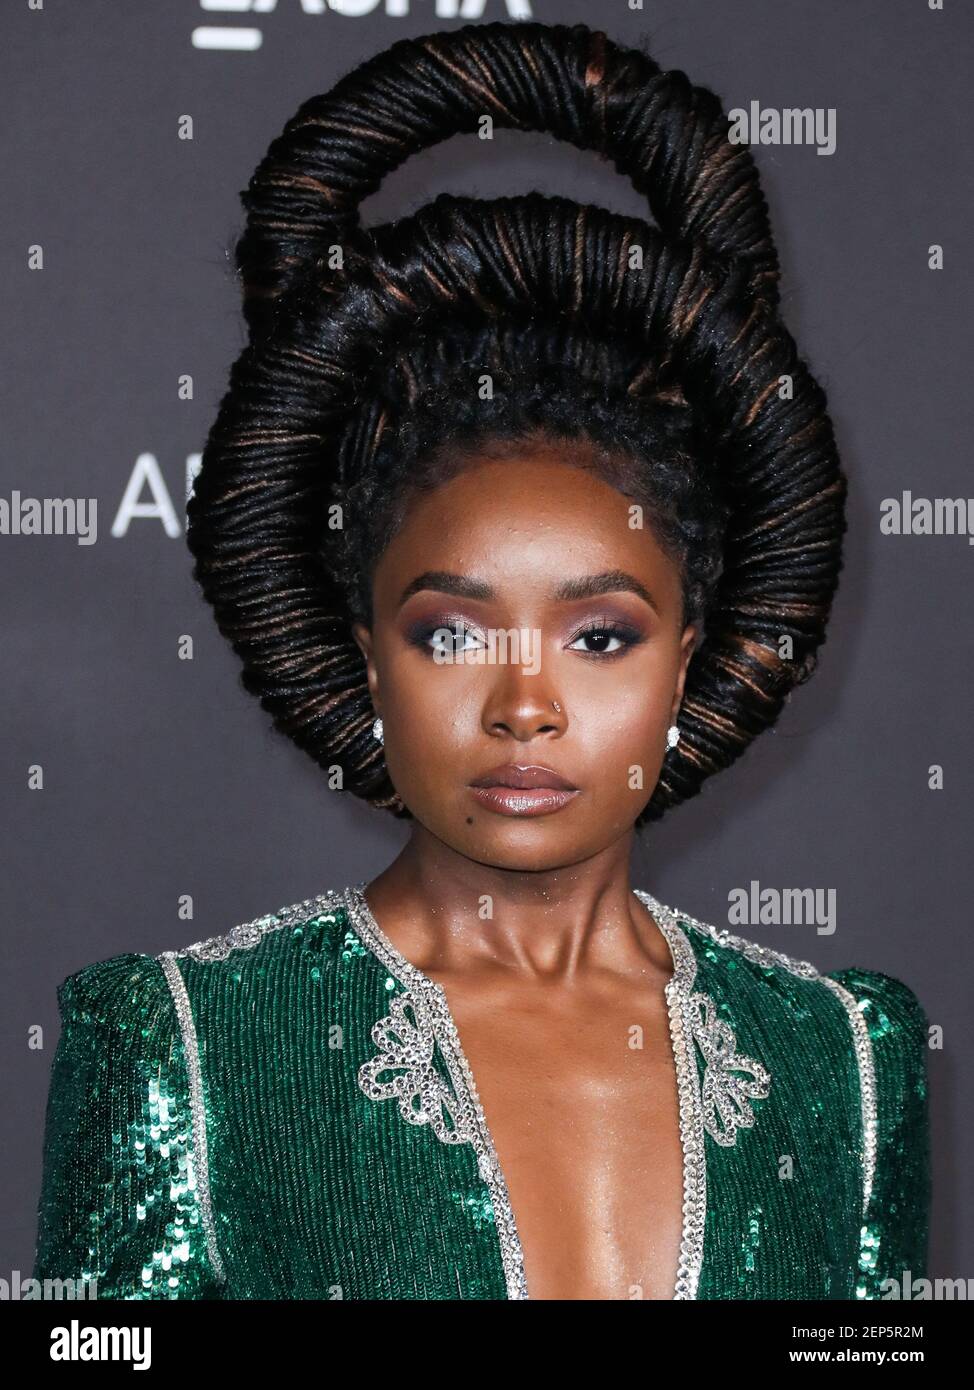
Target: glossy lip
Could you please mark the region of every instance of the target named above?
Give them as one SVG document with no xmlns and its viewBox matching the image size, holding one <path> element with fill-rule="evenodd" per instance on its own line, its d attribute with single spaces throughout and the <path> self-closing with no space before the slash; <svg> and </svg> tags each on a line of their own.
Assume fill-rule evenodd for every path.
<svg viewBox="0 0 974 1390">
<path fill-rule="evenodd" d="M 576 788 L 556 788 L 548 786 L 529 788 L 520 788 L 497 784 L 484 786 L 470 785 L 471 794 L 488 809 L 504 815 L 519 817 L 540 816 L 560 810 L 580 793 Z"/>
<path fill-rule="evenodd" d="M 497 766 L 470 784 L 473 788 L 482 789 L 494 787 L 524 790 L 541 790 L 577 791 L 576 786 L 550 768 L 543 765 L 522 765 L 510 763 Z"/>
</svg>

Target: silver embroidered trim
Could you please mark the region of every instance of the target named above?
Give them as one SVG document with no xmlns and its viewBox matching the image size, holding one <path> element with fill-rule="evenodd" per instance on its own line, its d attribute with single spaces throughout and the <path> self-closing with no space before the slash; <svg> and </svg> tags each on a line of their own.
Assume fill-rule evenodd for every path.
<svg viewBox="0 0 974 1390">
<path fill-rule="evenodd" d="M 749 959 L 765 967 L 780 966 L 803 978 L 816 978 L 837 996 L 845 1008 L 852 1030 L 860 1082 L 863 1147 L 863 1219 L 867 1212 L 875 1176 L 877 1141 L 877 1112 L 874 1055 L 867 1024 L 854 995 L 837 981 L 822 973 L 811 963 L 761 945 L 699 920 L 682 911 L 680 918 L 719 944 L 739 950 Z M 674 909 L 663 906 L 649 895 L 636 890 L 644 901 L 672 914 Z"/>
<path fill-rule="evenodd" d="M 865 1221 L 871 1196 L 875 1173 L 877 1146 L 877 1111 L 875 1073 L 873 1050 L 867 1022 L 853 993 L 837 981 L 823 976 L 822 980 L 840 999 L 845 1006 L 853 1031 L 860 1083 L 863 1143 L 863 1191 L 862 1216 Z"/>
<path fill-rule="evenodd" d="M 667 988 L 674 990 L 681 1016 L 680 1047 L 674 1034 L 674 1047 L 680 1079 L 682 1117 L 684 1092 L 688 1094 L 687 1119 L 689 1142 L 685 1144 L 685 1227 L 684 1240 L 687 1292 L 681 1294 L 679 1280 L 677 1297 L 695 1298 L 703 1263 L 707 1199 L 704 1131 L 723 1147 L 734 1146 L 739 1128 L 752 1128 L 756 1119 L 748 1101 L 767 1097 L 771 1083 L 770 1073 L 758 1060 L 737 1052 L 736 1036 L 729 1024 L 718 1016 L 716 1005 L 708 993 L 692 990 L 697 970 L 696 954 L 682 924 L 696 920 L 658 900 L 646 890 L 633 889 L 666 934 L 676 961 L 678 952 L 686 957 L 691 967 L 683 972 L 678 968 Z M 698 1074 L 694 1042 L 699 1046 L 705 1063 L 702 1087 Z"/>
<path fill-rule="evenodd" d="M 729 1024 L 718 1017 L 713 1000 L 703 992 L 695 992 L 691 1000 L 694 1010 L 693 1033 L 706 1062 L 702 1095 L 704 1123 L 708 1133 L 722 1146 L 734 1146 L 737 1128 L 751 1128 L 756 1120 L 749 1103 L 750 1099 L 765 1098 L 769 1093 L 770 1077 L 768 1072 L 758 1061 L 737 1052 L 735 1035 Z"/>
<path fill-rule="evenodd" d="M 695 1300 L 703 1263 L 707 1202 L 707 1172 L 703 1102 L 694 1047 L 694 1025 L 692 991 L 697 972 L 696 955 L 673 910 L 665 907 L 644 890 L 634 889 L 635 894 L 651 912 L 668 942 L 674 963 L 674 972 L 666 987 L 672 1048 L 677 1072 L 681 1142 L 683 1150 L 683 1225 L 674 1297 L 675 1301 Z"/>
<path fill-rule="evenodd" d="M 182 1037 L 188 1077 L 192 1121 L 197 1189 L 208 1253 L 216 1276 L 221 1282 L 227 1278 L 217 1243 L 210 1196 L 206 1122 L 202 1093 L 202 1085 L 198 1043 L 190 1004 L 183 977 L 172 952 L 165 952 L 157 957 L 165 973 L 173 997 Z"/>
<path fill-rule="evenodd" d="M 227 933 L 209 938 L 165 954 L 176 958 L 188 956 L 201 961 L 224 960 L 233 950 L 248 949 L 258 944 L 268 932 L 276 931 L 285 926 L 293 925 L 333 910 L 342 905 L 342 892 L 337 889 L 296 903 L 291 904 L 246 923 L 236 925 Z"/>
<path fill-rule="evenodd" d="M 468 1114 L 455 1090 L 446 1084 L 434 1063 L 436 1036 L 433 1015 L 423 991 L 408 991 L 392 998 L 389 1014 L 373 1025 L 371 1036 L 380 1054 L 361 1066 L 358 1073 L 359 1085 L 373 1100 L 397 1099 L 402 1117 L 415 1125 L 429 1123 L 437 1136 L 444 1143 L 474 1142 L 474 1132 Z M 380 1081 L 379 1076 L 386 1072 L 398 1072 L 389 1082 Z"/>
<path fill-rule="evenodd" d="M 399 982 L 405 991 L 392 1006 L 396 1012 L 378 1021 L 371 1035 L 380 1047 L 387 1048 L 389 1029 L 398 1034 L 404 1023 L 404 1009 L 411 1009 L 419 1028 L 408 1027 L 402 1036 L 402 1051 L 392 1046 L 359 1069 L 359 1085 L 371 1099 L 398 1097 L 402 1115 L 412 1123 L 430 1123 L 438 1138 L 448 1143 L 471 1142 L 477 1156 L 478 1170 L 489 1190 L 498 1234 L 508 1299 L 528 1299 L 521 1247 L 507 1188 L 472 1075 L 442 988 L 401 955 L 379 926 L 363 894 L 364 882 L 345 889 L 344 900 L 348 915 L 361 940 Z M 433 1047 L 438 1044 L 456 1093 L 448 1104 L 455 1129 L 447 1129 L 442 1120 L 442 1103 L 447 1091 L 432 1065 Z M 406 1065 L 404 1078 L 385 1087 L 375 1077 L 391 1065 Z M 420 1094 L 422 1111 L 414 1110 L 411 1097 Z"/>
<path fill-rule="evenodd" d="M 766 967 L 781 966 L 795 974 L 807 978 L 819 976 L 820 972 L 814 964 L 791 956 L 732 933 L 726 928 L 718 928 L 712 924 L 700 921 L 689 914 L 660 903 L 649 894 L 636 888 L 636 893 L 647 903 L 699 930 L 720 945 L 738 950 L 753 962 Z"/>
</svg>

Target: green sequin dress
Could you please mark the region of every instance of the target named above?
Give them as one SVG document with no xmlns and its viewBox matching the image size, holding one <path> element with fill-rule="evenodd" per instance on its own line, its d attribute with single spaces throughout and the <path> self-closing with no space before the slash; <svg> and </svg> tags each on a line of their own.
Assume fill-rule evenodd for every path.
<svg viewBox="0 0 974 1390">
<path fill-rule="evenodd" d="M 476 1088 L 442 988 L 411 965 L 384 935 L 357 885 L 282 909 L 227 933 L 160 956 L 127 953 L 84 967 L 57 991 L 63 1023 L 49 1090 L 34 1279 L 75 1281 L 81 1296 L 115 1299 L 504 1299 L 529 1297 L 515 1219 Z M 884 1281 L 925 1278 L 930 1185 L 926 1015 L 908 986 L 879 972 L 851 968 L 829 973 L 683 914 L 636 890 L 667 938 L 675 968 L 666 990 L 679 1096 L 684 1166 L 684 1218 L 674 1299 L 873 1299 L 883 1297 Z"/>
</svg>

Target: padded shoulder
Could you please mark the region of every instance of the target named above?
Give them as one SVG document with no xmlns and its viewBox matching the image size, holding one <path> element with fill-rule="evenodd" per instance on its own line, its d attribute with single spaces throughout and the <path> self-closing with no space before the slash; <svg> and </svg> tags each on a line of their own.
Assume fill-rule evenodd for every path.
<svg viewBox="0 0 974 1390">
<path fill-rule="evenodd" d="M 850 991 L 858 1001 L 875 1043 L 893 1033 L 907 1034 L 911 1043 L 921 1038 L 925 1041 L 929 1024 L 927 1014 L 914 991 L 900 979 L 882 972 L 852 967 L 830 972 L 829 976 Z"/>
<path fill-rule="evenodd" d="M 172 1005 L 167 982 L 158 961 L 149 954 L 127 952 L 88 964 L 66 978 L 58 987 L 57 996 L 63 1023 L 93 1023 L 106 1028 L 126 1030 L 138 1020 L 143 1029 L 148 1021 L 157 1025 L 163 1017 L 170 1018 Z"/>
</svg>

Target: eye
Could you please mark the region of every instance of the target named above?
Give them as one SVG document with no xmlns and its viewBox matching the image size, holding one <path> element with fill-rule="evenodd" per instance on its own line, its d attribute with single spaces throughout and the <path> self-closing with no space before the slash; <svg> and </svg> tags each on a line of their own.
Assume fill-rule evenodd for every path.
<svg viewBox="0 0 974 1390">
<path fill-rule="evenodd" d="M 456 656 L 463 652 L 477 650 L 485 645 L 479 634 L 458 620 L 451 624 L 444 622 L 433 624 L 426 624 L 410 632 L 409 637 L 410 642 L 436 656 Z"/>
<path fill-rule="evenodd" d="M 569 649 L 581 650 L 585 655 L 600 657 L 605 656 L 618 656 L 641 640 L 641 634 L 634 629 L 610 622 L 601 622 L 589 625 L 578 634 L 569 645 Z M 579 647 L 578 643 L 589 643 L 589 647 Z"/>
</svg>

